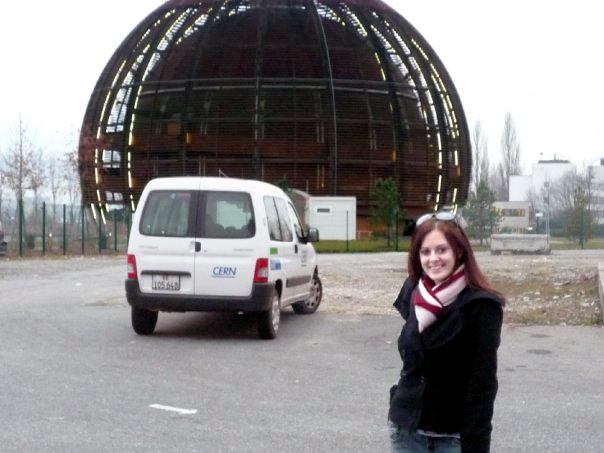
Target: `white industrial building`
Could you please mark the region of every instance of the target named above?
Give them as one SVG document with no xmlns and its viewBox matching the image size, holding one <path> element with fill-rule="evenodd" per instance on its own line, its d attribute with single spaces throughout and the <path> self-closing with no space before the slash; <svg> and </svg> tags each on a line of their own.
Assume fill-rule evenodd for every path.
<svg viewBox="0 0 604 453">
<path fill-rule="evenodd" d="M 604 159 L 600 159 L 600 165 L 592 165 L 588 166 L 587 173 L 591 180 L 590 188 L 591 188 L 591 204 L 590 208 L 594 217 L 599 224 L 604 224 Z"/>
<path fill-rule="evenodd" d="M 296 189 L 291 189 L 288 193 L 294 204 L 301 218 L 302 223 L 307 227 L 316 227 L 319 231 L 319 236 L 321 240 L 355 240 L 357 235 L 357 217 L 356 208 L 357 202 L 356 197 L 320 196 L 312 196 L 306 192 Z"/>
<path fill-rule="evenodd" d="M 309 225 L 319 229 L 320 239 L 331 240 L 352 240 L 356 239 L 357 230 L 356 205 L 356 197 L 335 197 L 309 196 Z"/>
<path fill-rule="evenodd" d="M 492 204 L 501 213 L 501 219 L 498 228 L 500 231 L 505 230 L 509 230 L 509 232 L 522 233 L 529 229 L 530 223 L 530 203 L 527 201 L 497 201 Z"/>
<path fill-rule="evenodd" d="M 532 175 L 523 175 L 511 176 L 509 182 L 509 201 L 530 201 L 531 194 L 538 196 L 549 189 L 547 188 L 570 172 L 575 175 L 577 171 L 576 165 L 566 160 L 541 160 L 532 165 Z"/>
<path fill-rule="evenodd" d="M 518 232 L 529 229 L 531 223 L 536 222 L 535 215 L 544 215 L 543 213 L 531 212 L 531 208 L 546 212 L 544 221 L 549 225 L 549 219 L 546 206 L 530 205 L 540 202 L 554 184 L 569 173 L 576 174 L 577 170 L 576 165 L 567 160 L 552 159 L 554 160 L 541 160 L 532 165 L 532 173 L 528 175 L 518 175 L 510 176 L 509 183 L 509 202 L 496 202 L 495 206 L 502 212 L 502 219 L 499 225 L 500 229 L 506 228 Z"/>
<path fill-rule="evenodd" d="M 577 169 L 576 165 L 566 160 L 542 160 L 532 166 L 532 175 L 511 176 L 509 182 L 509 206 L 502 202 L 497 202 L 498 209 L 514 209 L 514 202 L 533 202 L 542 198 L 555 183 L 568 173 L 577 174 Z M 604 224 L 604 158 L 602 158 L 598 165 L 588 165 L 587 170 L 587 175 L 590 179 L 591 202 L 590 209 L 597 223 Z M 499 226 L 508 226 L 509 218 Z M 536 206 L 537 209 L 546 210 L 547 206 Z"/>
</svg>

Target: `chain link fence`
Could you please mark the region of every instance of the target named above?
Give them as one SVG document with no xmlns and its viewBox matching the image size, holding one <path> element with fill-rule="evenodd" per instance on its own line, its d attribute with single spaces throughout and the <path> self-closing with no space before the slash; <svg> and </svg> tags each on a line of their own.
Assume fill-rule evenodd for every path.
<svg viewBox="0 0 604 453">
<path fill-rule="evenodd" d="M 36 203 L 30 200 L 22 202 L 4 200 L 0 208 L 0 220 L 7 244 L 7 256 L 33 257 L 50 255 L 99 254 L 126 253 L 128 240 L 133 211 L 128 207 L 100 214 L 97 209 L 70 204 L 53 204 L 45 202 Z"/>
</svg>

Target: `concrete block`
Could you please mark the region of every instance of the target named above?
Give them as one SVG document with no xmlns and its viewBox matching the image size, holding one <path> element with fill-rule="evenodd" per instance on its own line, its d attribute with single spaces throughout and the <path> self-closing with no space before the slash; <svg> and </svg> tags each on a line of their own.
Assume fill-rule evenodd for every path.
<svg viewBox="0 0 604 453">
<path fill-rule="evenodd" d="M 499 254 L 503 252 L 509 252 L 517 254 L 549 254 L 551 250 L 549 235 L 537 234 L 492 234 L 490 248 L 492 254 Z"/>
</svg>

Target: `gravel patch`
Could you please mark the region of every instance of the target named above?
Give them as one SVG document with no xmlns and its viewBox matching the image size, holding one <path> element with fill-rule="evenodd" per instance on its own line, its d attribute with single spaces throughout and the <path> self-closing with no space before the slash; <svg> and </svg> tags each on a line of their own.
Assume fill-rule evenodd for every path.
<svg viewBox="0 0 604 453">
<path fill-rule="evenodd" d="M 120 263 L 124 265 L 124 276 L 126 267 L 126 259 L 124 255 L 108 255 L 104 256 L 79 256 L 75 257 L 71 256 L 56 256 L 41 258 L 0 258 L 0 281 L 15 275 L 22 275 L 27 272 L 32 278 L 45 277 L 56 275 L 67 272 L 72 272 L 83 270 L 103 269 L 110 265 L 114 265 Z"/>
<path fill-rule="evenodd" d="M 559 250 L 547 256 L 533 255 L 514 255 L 510 254 L 492 255 L 488 252 L 477 252 L 476 257 L 482 269 L 495 288 L 506 296 L 505 321 L 509 323 L 531 324 L 594 325 L 601 323 L 601 318 L 597 285 L 597 264 L 604 261 L 604 250 Z M 319 267 L 324 289 L 324 302 L 320 310 L 335 313 L 380 314 L 396 314 L 392 304 L 406 276 L 407 253 L 379 253 L 375 254 L 349 254 L 319 255 Z"/>
<path fill-rule="evenodd" d="M 598 262 L 604 262 L 604 250 L 559 250 L 547 256 L 533 255 L 492 255 L 488 252 L 476 252 L 478 261 L 493 286 L 506 296 L 505 322 L 522 324 L 591 325 L 601 325 L 597 270 Z M 319 254 L 319 269 L 323 284 L 324 296 L 320 311 L 330 313 L 365 314 L 386 314 L 399 315 L 392 306 L 406 275 L 407 252 L 389 253 L 352 254 Z M 115 277 L 121 283 L 125 274 L 125 257 L 121 255 L 82 257 L 59 257 L 39 259 L 0 259 L 0 282 L 13 276 L 27 273 L 34 279 L 82 271 L 101 271 L 109 266 L 119 269 Z M 93 280 L 105 274 L 100 272 L 87 273 Z M 120 288 L 115 298 L 122 297 Z"/>
</svg>

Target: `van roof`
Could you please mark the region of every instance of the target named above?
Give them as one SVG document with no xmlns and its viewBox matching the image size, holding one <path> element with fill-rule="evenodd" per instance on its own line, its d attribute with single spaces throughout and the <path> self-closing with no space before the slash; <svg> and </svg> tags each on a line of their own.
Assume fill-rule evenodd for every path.
<svg viewBox="0 0 604 453">
<path fill-rule="evenodd" d="M 201 186 L 201 189 L 208 190 L 244 190 L 250 192 L 260 192 L 284 195 L 284 192 L 278 187 L 272 184 L 265 182 L 256 180 L 225 177 L 188 177 L 161 177 L 150 180 L 147 185 L 151 189 L 174 189 L 175 187 L 179 189 L 186 187 L 194 187 Z"/>
</svg>

